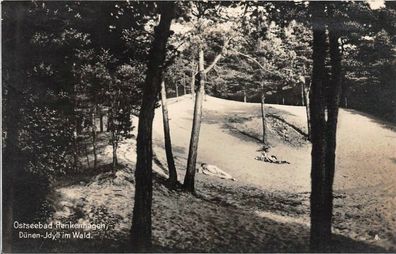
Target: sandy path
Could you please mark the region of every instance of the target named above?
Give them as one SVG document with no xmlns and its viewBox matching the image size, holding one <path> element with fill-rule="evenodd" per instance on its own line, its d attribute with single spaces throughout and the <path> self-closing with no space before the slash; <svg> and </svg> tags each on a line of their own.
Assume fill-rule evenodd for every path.
<svg viewBox="0 0 396 254">
<path fill-rule="evenodd" d="M 257 110 L 258 104 L 254 104 L 229 101 L 208 96 L 204 104 L 204 113 L 199 144 L 198 161 L 217 165 L 232 175 L 240 181 L 276 190 L 301 191 L 310 191 L 310 147 L 294 148 L 282 145 L 275 146 L 272 151 L 281 157 L 286 159 L 292 164 L 285 164 L 281 165 L 265 163 L 254 160 L 259 144 L 255 141 L 235 133 L 225 128 L 222 120 L 225 115 L 250 113 Z M 335 189 L 343 190 L 373 186 L 380 186 L 386 189 L 394 189 L 396 176 L 396 133 L 387 126 L 368 117 L 353 111 L 341 110 L 339 118 Z M 169 107 L 171 132 L 175 156 L 182 158 L 187 157 L 191 128 L 191 121 L 193 109 L 193 103 L 190 97 L 181 97 L 178 102 L 171 100 Z M 290 114 L 282 116 L 297 126 L 305 126 L 305 109 L 301 107 L 277 105 L 269 105 L 274 108 L 284 110 Z M 162 148 L 163 144 L 162 115 L 159 107 L 156 113 L 154 124 L 154 141 L 157 146 L 155 150 L 158 155 L 164 157 Z"/>
</svg>

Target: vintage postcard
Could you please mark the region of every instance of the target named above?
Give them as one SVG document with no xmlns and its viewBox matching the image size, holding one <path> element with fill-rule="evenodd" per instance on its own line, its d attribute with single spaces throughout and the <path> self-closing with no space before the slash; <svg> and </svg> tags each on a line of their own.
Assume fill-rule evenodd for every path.
<svg viewBox="0 0 396 254">
<path fill-rule="evenodd" d="M 277 252 L 396 252 L 396 2 L 379 0 L 359 1 L 31 1 L 5 1 L 1 2 L 2 60 L 2 253 L 56 253 L 181 252 L 186 253 Z"/>
</svg>

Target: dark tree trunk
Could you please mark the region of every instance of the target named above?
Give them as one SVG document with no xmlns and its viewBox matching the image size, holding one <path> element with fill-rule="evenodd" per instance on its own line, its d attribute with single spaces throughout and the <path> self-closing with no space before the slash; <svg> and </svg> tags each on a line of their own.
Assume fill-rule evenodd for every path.
<svg viewBox="0 0 396 254">
<path fill-rule="evenodd" d="M 97 140 L 96 123 L 96 115 L 95 113 L 96 109 L 94 109 L 94 111 L 92 113 L 92 124 L 91 128 L 92 136 L 93 156 L 94 154 L 93 168 L 96 169 L 97 167 Z"/>
<path fill-rule="evenodd" d="M 303 82 L 301 85 L 301 105 L 304 106 L 305 106 L 305 90 L 304 92 L 305 86 Z"/>
<path fill-rule="evenodd" d="M 184 188 L 188 191 L 193 193 L 195 190 L 195 185 L 196 161 L 197 157 L 199 136 L 201 123 L 202 113 L 202 104 L 204 95 L 205 83 L 204 60 L 204 54 L 202 46 L 200 46 L 199 53 L 199 86 L 198 91 L 196 94 L 195 105 L 194 110 L 193 123 L 191 136 L 189 150 L 186 174 L 184 180 Z"/>
<path fill-rule="evenodd" d="M 99 117 L 100 123 L 100 132 L 102 133 L 104 131 L 103 116 L 102 112 L 100 112 L 100 119 Z"/>
<path fill-rule="evenodd" d="M 163 82 L 162 80 L 161 87 L 161 96 L 162 108 L 163 120 L 164 134 L 165 146 L 167 161 L 169 173 L 169 182 L 171 187 L 175 186 L 177 182 L 177 173 L 174 160 L 172 149 L 170 130 L 167 103 L 165 84 L 164 80 Z"/>
<path fill-rule="evenodd" d="M 106 131 L 108 132 L 110 130 L 111 120 L 110 121 L 111 117 L 111 113 L 112 115 L 111 110 L 113 109 L 109 109 L 107 114 L 107 118 Z"/>
<path fill-rule="evenodd" d="M 117 168 L 118 164 L 118 160 L 117 153 L 118 143 L 116 137 L 115 130 L 112 130 L 112 143 L 113 153 L 113 157 L 112 166 L 114 171 Z"/>
<path fill-rule="evenodd" d="M 265 95 L 263 89 L 264 87 L 262 83 L 261 88 L 261 106 L 262 124 L 262 142 L 265 146 L 267 144 L 266 133 L 266 122 L 265 105 Z"/>
<path fill-rule="evenodd" d="M 113 170 L 115 170 L 116 169 L 118 164 L 117 151 L 117 146 L 115 143 L 113 146 Z"/>
<path fill-rule="evenodd" d="M 313 19 L 313 68 L 312 81 L 310 95 L 311 101 L 310 105 L 311 125 L 312 157 L 312 165 L 311 178 L 312 182 L 311 199 L 311 251 L 316 252 L 330 251 L 331 241 L 332 207 L 333 198 L 332 189 L 335 167 L 336 132 L 341 83 L 341 55 L 339 49 L 337 29 L 333 23 L 329 24 L 329 35 L 331 66 L 332 77 L 330 83 L 327 79 L 325 67 L 326 41 L 326 29 L 324 21 L 324 3 L 317 2 L 312 3 Z"/>
<path fill-rule="evenodd" d="M 330 50 L 329 50 L 331 62 L 331 82 L 327 92 L 327 110 L 326 133 L 327 140 L 326 155 L 326 173 L 325 177 L 326 181 L 325 188 L 325 198 L 324 202 L 326 215 L 325 217 L 330 225 L 330 230 L 331 232 L 331 227 L 333 207 L 333 186 L 335 170 L 336 144 L 336 136 L 338 117 L 340 97 L 341 93 L 342 74 L 340 46 L 338 41 L 339 37 L 339 28 L 335 23 L 330 23 L 328 27 L 329 44 Z"/>
<path fill-rule="evenodd" d="M 166 53 L 166 46 L 170 33 L 170 28 L 171 22 L 174 16 L 175 6 L 175 2 L 158 2 L 161 16 L 160 21 L 154 32 L 154 39 L 151 47 L 143 94 L 142 102 L 139 119 L 137 142 L 137 159 L 135 175 L 135 196 L 132 223 L 131 232 L 131 247 L 134 252 L 150 251 L 151 247 L 151 238 L 152 234 L 151 223 L 152 191 L 152 127 L 157 97 L 159 93 L 161 84 L 163 69 Z"/>
<path fill-rule="evenodd" d="M 115 171 L 118 165 L 118 160 L 117 153 L 118 143 L 116 131 L 115 120 L 114 118 L 116 114 L 116 107 L 117 109 L 116 102 L 116 97 L 115 99 L 114 97 L 110 99 L 110 108 L 108 114 L 108 126 L 111 133 L 112 155 L 112 167 L 113 171 Z"/>
<path fill-rule="evenodd" d="M 342 83 L 341 87 L 342 93 L 341 92 L 343 99 L 343 106 L 344 108 L 348 108 L 348 93 L 349 91 L 346 78 L 345 77 L 345 73 L 346 72 L 342 73 Z M 342 50 L 341 53 L 342 55 Z"/>
</svg>

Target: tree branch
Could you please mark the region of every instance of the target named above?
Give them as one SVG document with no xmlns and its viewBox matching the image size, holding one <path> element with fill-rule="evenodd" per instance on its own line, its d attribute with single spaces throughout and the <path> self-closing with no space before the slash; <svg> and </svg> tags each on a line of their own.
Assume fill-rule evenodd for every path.
<svg viewBox="0 0 396 254">
<path fill-rule="evenodd" d="M 224 52 L 228 45 L 231 38 L 229 38 L 225 41 L 220 53 L 218 54 L 209 66 L 205 69 L 203 70 L 204 74 L 208 73 L 217 63 L 221 58 Z"/>
<path fill-rule="evenodd" d="M 261 65 L 259 61 L 258 61 L 254 58 L 248 55 L 235 50 L 230 50 L 233 52 L 240 55 L 245 57 L 256 63 L 262 70 L 266 71 L 266 70 L 263 65 Z"/>
</svg>

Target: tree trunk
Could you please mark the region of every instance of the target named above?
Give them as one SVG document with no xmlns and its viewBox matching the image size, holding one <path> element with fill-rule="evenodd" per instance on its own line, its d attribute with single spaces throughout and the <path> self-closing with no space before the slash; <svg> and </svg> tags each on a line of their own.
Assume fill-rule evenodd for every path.
<svg viewBox="0 0 396 254">
<path fill-rule="evenodd" d="M 111 120 L 110 121 L 111 117 L 111 113 L 112 115 L 111 110 L 113 109 L 109 109 L 107 115 L 107 121 L 106 128 L 107 132 L 110 130 Z"/>
<path fill-rule="evenodd" d="M 196 98 L 194 110 L 193 123 L 188 156 L 187 165 L 187 169 L 186 174 L 184 180 L 184 186 L 185 190 L 194 193 L 195 191 L 194 183 L 195 181 L 196 163 L 198 150 L 198 145 L 200 129 L 202 114 L 202 101 L 205 94 L 205 85 L 206 75 L 217 63 L 222 57 L 224 51 L 227 47 L 229 43 L 230 39 L 226 39 L 220 53 L 214 59 L 210 65 L 205 69 L 204 66 L 204 57 L 203 46 L 204 45 L 200 44 L 199 49 L 199 84 L 198 93 L 196 94 Z"/>
<path fill-rule="evenodd" d="M 118 147 L 116 143 L 114 146 L 113 144 L 113 170 L 115 170 L 118 165 L 117 149 Z"/>
<path fill-rule="evenodd" d="M 79 164 L 79 147 L 78 140 L 77 127 L 77 123 L 76 125 L 75 123 L 73 134 L 73 166 L 75 171 L 77 172 Z M 76 121 L 74 122 L 76 123 Z"/>
<path fill-rule="evenodd" d="M 183 95 L 186 95 L 187 91 L 186 90 L 186 78 L 184 72 L 183 75 L 182 81 L 183 91 Z"/>
<path fill-rule="evenodd" d="M 164 80 L 161 83 L 161 100 L 162 104 L 163 124 L 164 132 L 165 146 L 167 161 L 169 173 L 169 182 L 171 187 L 175 186 L 177 182 L 177 173 L 174 160 L 172 149 L 170 130 L 169 125 L 169 121 L 167 103 L 165 84 Z"/>
<path fill-rule="evenodd" d="M 139 116 L 137 143 L 137 159 L 135 175 L 135 196 L 132 223 L 131 232 L 131 245 L 133 252 L 151 251 L 151 239 L 152 233 L 151 224 L 152 190 L 152 127 L 157 97 L 159 93 L 163 74 L 163 66 L 166 54 L 166 46 L 170 33 L 170 25 L 175 13 L 175 2 L 158 2 L 161 16 L 160 21 L 154 32 L 154 38 L 150 51 L 141 108 Z"/>
<path fill-rule="evenodd" d="M 192 73 L 191 78 L 191 94 L 193 101 L 195 97 L 195 78 L 196 70 L 195 61 L 193 58 L 192 62 L 192 66 L 191 73 Z"/>
<path fill-rule="evenodd" d="M 311 127 L 310 110 L 310 85 L 304 85 L 304 91 L 305 105 L 307 120 L 307 131 L 308 139 L 310 142 L 311 138 Z"/>
<path fill-rule="evenodd" d="M 301 85 L 301 105 L 304 106 L 305 106 L 305 93 L 304 89 L 305 89 L 304 81 Z"/>
<path fill-rule="evenodd" d="M 333 186 L 335 170 L 336 146 L 336 137 L 338 117 L 342 80 L 342 76 L 341 57 L 339 41 L 339 28 L 334 21 L 328 25 L 329 34 L 328 32 L 329 39 L 331 71 L 331 82 L 327 92 L 327 107 L 326 136 L 327 140 L 326 155 L 326 171 L 325 198 L 324 202 L 326 215 L 324 216 L 327 218 L 331 231 L 331 227 L 333 208 Z"/>
<path fill-rule="evenodd" d="M 104 131 L 103 116 L 102 112 L 100 112 L 100 132 L 102 133 Z"/>
<path fill-rule="evenodd" d="M 265 146 L 267 144 L 266 133 L 266 122 L 265 105 L 265 95 L 263 89 L 263 83 L 261 86 L 261 106 L 262 124 L 262 142 Z"/>
<path fill-rule="evenodd" d="M 244 102 L 245 104 L 247 102 L 247 100 L 246 87 L 243 92 L 244 98 L 243 96 Z"/>
<path fill-rule="evenodd" d="M 192 193 L 195 191 L 195 185 L 194 187 L 196 168 L 196 161 L 197 157 L 199 136 L 201 123 L 202 113 L 202 104 L 204 93 L 205 80 L 204 65 L 204 54 L 203 50 L 202 45 L 200 45 L 199 54 L 199 86 L 198 91 L 196 94 L 193 121 L 192 131 L 190 141 L 189 152 L 188 156 L 187 169 L 184 181 L 184 188 L 188 191 Z"/>
<path fill-rule="evenodd" d="M 312 159 L 311 178 L 311 195 L 310 199 L 311 213 L 310 246 L 312 252 L 323 252 L 329 250 L 331 238 L 331 216 L 329 216 L 327 200 L 328 200 L 328 177 L 326 173 L 326 157 L 327 151 L 325 109 L 325 90 L 326 74 L 325 65 L 326 43 L 326 29 L 323 16 L 325 16 L 324 9 L 325 4 L 321 2 L 311 2 L 312 12 L 313 36 L 313 62 L 312 81 L 310 95 L 311 135 L 312 147 L 311 155 Z"/>
<path fill-rule="evenodd" d="M 118 165 L 118 160 L 117 153 L 118 143 L 116 139 L 115 129 L 114 131 L 113 129 L 111 134 L 112 136 L 112 144 L 113 152 L 113 156 L 112 167 L 114 171 Z"/>
<path fill-rule="evenodd" d="M 111 134 L 112 154 L 112 168 L 115 173 L 115 171 L 118 165 L 118 160 L 117 153 L 118 143 L 116 131 L 117 131 L 115 120 L 116 110 L 117 106 L 116 103 L 116 96 L 115 96 L 110 99 L 110 108 L 108 112 L 108 130 L 110 130 Z"/>
<path fill-rule="evenodd" d="M 176 101 L 178 101 L 179 94 L 178 93 L 178 85 L 175 81 L 175 87 L 176 97 Z"/>
<path fill-rule="evenodd" d="M 92 127 L 91 125 L 92 131 L 92 137 L 93 155 L 94 155 L 93 168 L 96 169 L 97 165 L 97 151 L 96 146 L 97 141 L 96 124 L 95 119 L 96 121 L 96 115 L 95 113 L 96 109 L 94 109 L 94 111 L 92 113 Z"/>
<path fill-rule="evenodd" d="M 88 168 L 90 168 L 89 152 L 88 149 L 87 144 L 85 147 L 85 152 L 87 164 Z"/>
</svg>

